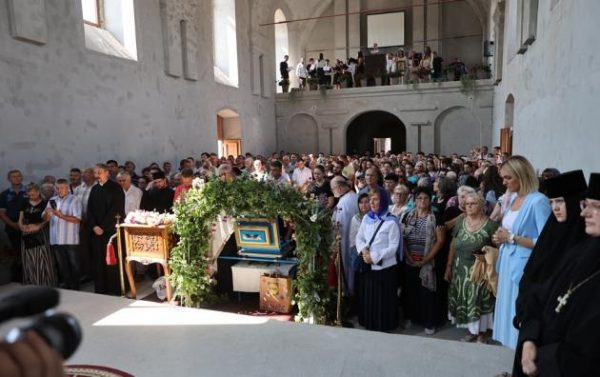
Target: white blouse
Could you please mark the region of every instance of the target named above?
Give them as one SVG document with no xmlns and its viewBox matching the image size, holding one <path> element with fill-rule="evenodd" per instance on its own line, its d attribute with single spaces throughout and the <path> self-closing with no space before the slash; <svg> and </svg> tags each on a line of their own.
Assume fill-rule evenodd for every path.
<svg viewBox="0 0 600 377">
<path fill-rule="evenodd" d="M 373 270 L 380 270 L 397 264 L 396 257 L 396 253 L 399 247 L 401 239 L 400 230 L 398 225 L 395 221 L 389 220 L 383 223 L 373 241 L 370 248 L 370 254 L 373 262 L 372 267 Z M 371 239 L 381 220 L 375 222 L 366 215 L 365 215 L 357 234 L 356 239 L 356 247 L 358 253 L 368 246 L 368 244 Z"/>
</svg>

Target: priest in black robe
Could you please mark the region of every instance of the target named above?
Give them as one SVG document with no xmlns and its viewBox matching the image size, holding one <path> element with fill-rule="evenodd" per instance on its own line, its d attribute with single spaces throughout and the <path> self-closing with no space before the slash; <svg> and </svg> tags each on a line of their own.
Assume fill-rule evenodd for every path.
<svg viewBox="0 0 600 377">
<path fill-rule="evenodd" d="M 161 213 L 171 213 L 174 199 L 174 191 L 169 186 L 164 173 L 165 172 L 160 171 L 153 173 L 152 188 L 144 192 L 141 203 L 140 208 L 149 211 L 155 211 Z"/>
<path fill-rule="evenodd" d="M 581 214 L 585 221 L 585 230 L 587 237 L 567 251 L 572 258 L 567 259 L 565 264 L 541 286 L 533 287 L 524 311 L 517 351 L 521 365 L 520 369 L 515 370 L 514 376 L 541 376 L 545 377 L 562 376 L 598 376 L 600 369 L 600 292 L 600 173 L 593 173 L 590 178 L 589 186 Z"/>
<path fill-rule="evenodd" d="M 94 169 L 95 178 L 98 183 L 91 190 L 89 197 L 87 211 L 87 224 L 91 237 L 93 275 L 96 293 L 115 295 L 121 295 L 119 272 L 118 265 L 112 266 L 108 266 L 105 261 L 106 251 L 106 247 L 111 236 L 115 234 L 116 218 L 117 214 L 124 220 L 125 206 L 125 196 L 123 190 L 119 184 L 109 179 L 110 173 L 107 166 L 103 164 L 98 164 Z"/>
</svg>

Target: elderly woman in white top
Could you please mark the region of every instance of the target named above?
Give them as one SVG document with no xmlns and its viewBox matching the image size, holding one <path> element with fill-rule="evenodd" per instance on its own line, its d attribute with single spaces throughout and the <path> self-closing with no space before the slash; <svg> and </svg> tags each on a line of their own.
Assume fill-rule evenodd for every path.
<svg viewBox="0 0 600 377">
<path fill-rule="evenodd" d="M 356 238 L 356 251 L 366 264 L 370 265 L 370 270 L 359 273 L 358 286 L 359 324 L 369 330 L 382 331 L 390 331 L 398 327 L 398 314 L 397 291 L 398 284 L 397 273 L 397 253 L 401 248 L 401 232 L 396 217 L 389 214 L 388 209 L 389 205 L 387 197 L 382 188 L 369 192 L 370 210 L 363 219 Z"/>
</svg>

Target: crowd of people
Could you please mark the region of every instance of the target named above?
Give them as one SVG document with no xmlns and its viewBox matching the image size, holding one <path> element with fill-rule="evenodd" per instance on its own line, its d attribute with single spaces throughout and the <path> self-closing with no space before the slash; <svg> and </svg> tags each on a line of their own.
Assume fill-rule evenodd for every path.
<svg viewBox="0 0 600 377">
<path fill-rule="evenodd" d="M 560 174 L 556 169 L 546 168 L 539 177 L 526 157 L 502 154 L 499 148 L 480 147 L 467 156 L 417 153 L 346 155 L 275 153 L 269 156 L 240 155 L 219 158 L 216 154 L 203 153 L 199 158 L 182 158 L 176 171 L 169 162 L 152 163 L 138 173 L 132 160 L 120 165 L 114 159 L 83 170 L 72 168 L 67 179 L 45 176 L 40 184 L 23 185 L 22 172 L 15 170 L 8 172 L 9 188 L 0 194 L 0 216 L 13 249 L 20 251 L 23 283 L 78 289 L 82 278 L 92 278 L 97 293 L 119 294 L 117 267 L 104 264 L 105 246 L 115 231 L 116 215 L 122 217 L 139 208 L 168 213 L 190 188 L 194 177 L 225 177 L 232 179 L 243 174 L 278 185 L 288 185 L 315 199 L 332 217 L 340 232 L 343 289 L 348 316 L 357 315 L 359 324 L 369 330 L 388 331 L 417 324 L 429 335 L 449 321 L 465 330 L 464 342 L 488 342 L 489 334 L 504 346 L 517 350 L 514 375 L 531 375 L 547 368 L 592 368 L 592 355 L 598 342 L 589 329 L 597 329 L 599 311 L 593 304 L 600 287 L 598 248 L 600 237 L 600 175 L 592 174 L 588 185 L 581 171 Z"/>
<path fill-rule="evenodd" d="M 289 73 L 293 70 L 298 80 L 299 89 L 333 88 L 371 86 L 376 85 L 375 75 L 368 75 L 364 53 L 360 50 L 357 57 L 351 57 L 345 60 L 338 58 L 333 62 L 320 53 L 318 59 L 311 57 L 307 62 L 301 57 L 294 70 L 288 64 L 289 56 L 286 55 L 280 63 L 280 73 L 282 82 L 289 84 Z M 389 85 L 393 82 L 401 83 L 441 81 L 446 80 L 457 81 L 469 73 L 468 67 L 458 57 L 444 66 L 444 59 L 426 45 L 422 53 L 411 49 L 408 53 L 403 50 L 385 52 L 385 65 L 376 76 L 381 77 L 383 85 Z M 383 54 L 375 44 L 370 54 Z"/>
</svg>

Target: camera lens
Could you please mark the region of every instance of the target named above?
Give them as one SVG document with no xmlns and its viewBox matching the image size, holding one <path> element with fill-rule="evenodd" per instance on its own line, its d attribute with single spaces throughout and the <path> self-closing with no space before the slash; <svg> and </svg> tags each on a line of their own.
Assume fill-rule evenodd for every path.
<svg viewBox="0 0 600 377">
<path fill-rule="evenodd" d="M 69 314 L 65 313 L 54 313 L 36 318 L 29 326 L 14 329 L 9 332 L 6 338 L 9 342 L 14 342 L 19 340 L 27 331 L 34 331 L 44 339 L 48 345 L 57 351 L 65 360 L 72 356 L 81 342 L 82 336 L 82 330 L 76 318 Z"/>
</svg>

